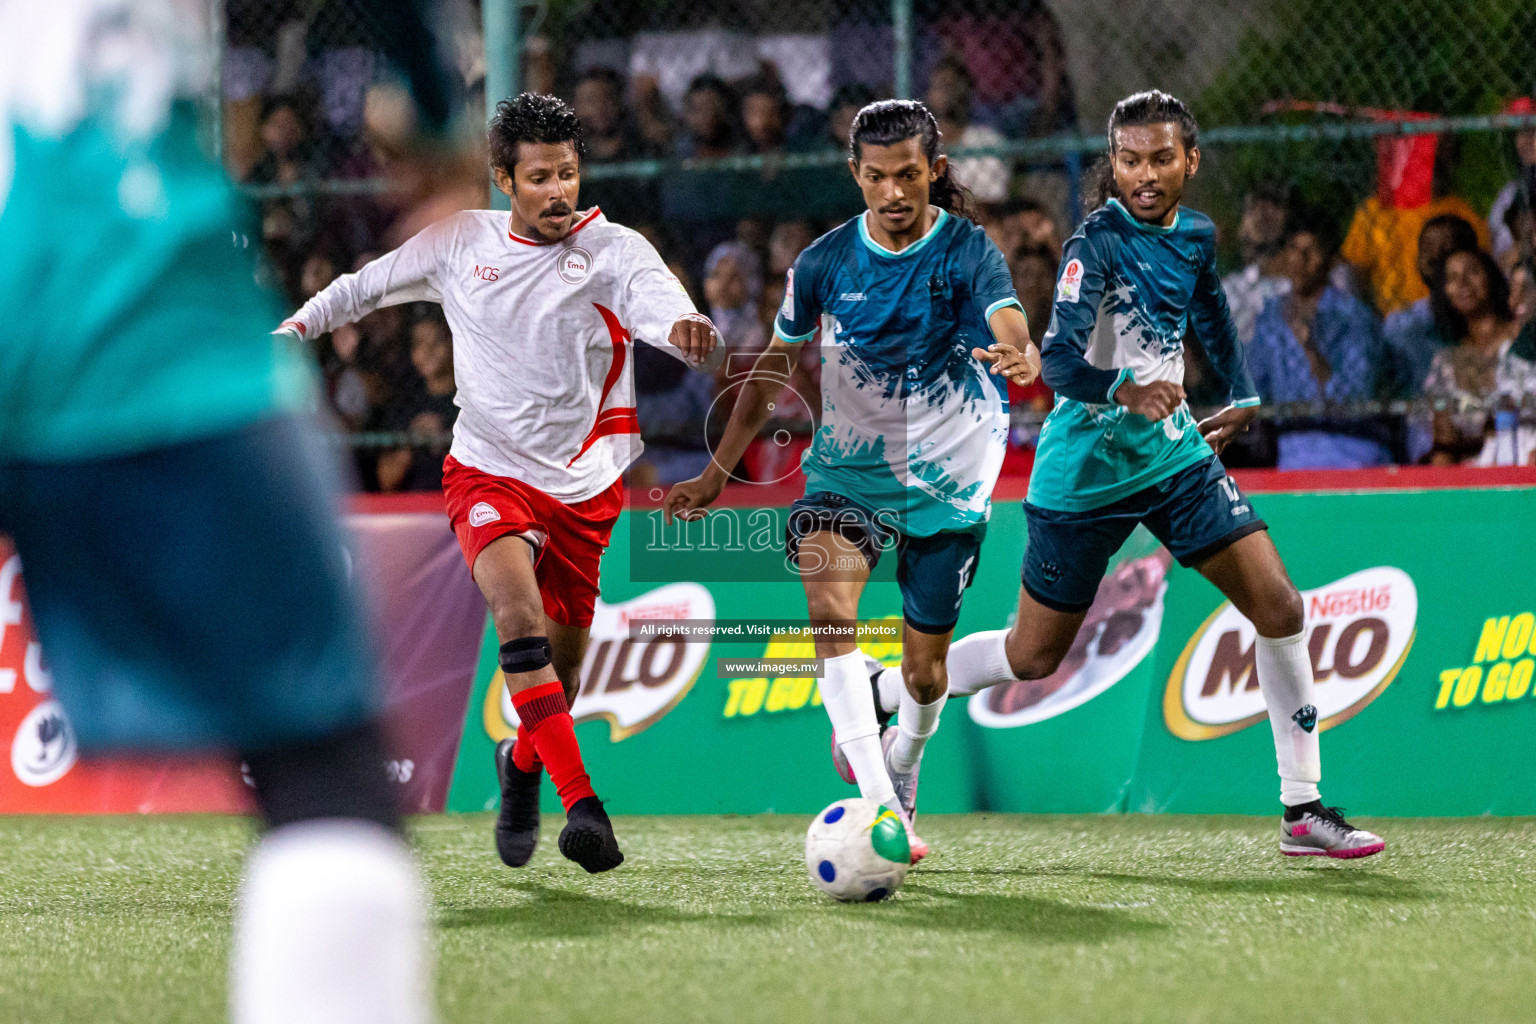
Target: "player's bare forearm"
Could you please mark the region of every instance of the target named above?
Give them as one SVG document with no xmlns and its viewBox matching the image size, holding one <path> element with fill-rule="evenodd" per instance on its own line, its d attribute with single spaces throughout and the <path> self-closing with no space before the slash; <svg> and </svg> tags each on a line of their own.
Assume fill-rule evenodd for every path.
<svg viewBox="0 0 1536 1024">
<path fill-rule="evenodd" d="M 664 513 L 667 523 L 675 517 L 691 521 L 708 514 L 703 510 L 717 498 L 743 454 L 769 419 L 771 402 L 788 381 L 788 368 L 794 366 L 803 343 L 789 343 L 776 338 L 758 358 L 746 380 L 742 384 L 722 438 L 714 449 L 711 462 L 699 476 L 673 485 L 664 502 Z"/>
<path fill-rule="evenodd" d="M 714 473 L 723 481 L 767 422 L 770 415 L 770 404 L 787 383 L 785 368 L 796 366 L 803 343 L 790 343 L 776 339 L 761 353 L 740 390 L 725 431 L 715 451 L 715 457 L 705 474 Z"/>
<path fill-rule="evenodd" d="M 1027 319 L 1021 309 L 1009 305 L 994 312 L 987 322 L 996 340 L 987 349 L 973 348 L 972 356 L 990 364 L 991 374 L 1004 376 L 1016 385 L 1027 386 L 1039 377 L 1041 366 L 1040 352 L 1030 337 Z"/>
</svg>

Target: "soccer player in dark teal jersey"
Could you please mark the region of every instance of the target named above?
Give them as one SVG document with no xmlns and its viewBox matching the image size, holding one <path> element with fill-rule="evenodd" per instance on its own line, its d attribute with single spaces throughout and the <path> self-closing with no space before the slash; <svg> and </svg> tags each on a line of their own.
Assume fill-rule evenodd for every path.
<svg viewBox="0 0 1536 1024">
<path fill-rule="evenodd" d="M 813 625 L 852 624 L 865 584 L 887 541 L 895 541 L 905 624 L 903 670 L 887 670 L 900 707 L 899 724 L 883 736 L 872 694 L 870 666 L 852 638 L 816 637 L 816 653 L 826 661 L 820 691 L 834 728 L 834 759 L 847 781 L 857 781 L 863 795 L 902 816 L 917 860 L 927 849 L 913 832 L 918 762 L 946 696 L 945 657 L 966 588 L 972 581 L 1009 428 L 1004 377 L 1027 383 L 1038 373 L 1038 357 L 1002 255 L 966 213 L 966 194 L 951 181 L 934 117 L 920 102 L 884 100 L 861 109 L 850 132 L 850 166 L 869 210 L 812 243 L 791 269 L 772 344 L 758 361 L 705 474 L 676 486 L 666 500 L 667 513 L 691 517 L 717 497 L 744 450 L 761 428 L 801 348 L 827 316 L 832 324 L 822 340 L 822 421 L 803 463 L 807 493 L 791 510 L 786 548 L 804 583 Z"/>
<path fill-rule="evenodd" d="M 1043 340 L 1043 373 L 1058 398 L 1041 434 L 1027 501 L 1028 536 L 1016 622 L 1011 629 L 972 634 L 952 645 L 949 655 L 950 696 L 964 695 L 1017 679 L 1042 679 L 1054 673 L 1075 641 L 1111 557 L 1141 523 L 1183 564 L 1205 575 L 1257 630 L 1256 669 L 1276 745 L 1284 813 L 1279 836 L 1283 854 L 1354 858 L 1381 852 L 1381 838 L 1352 826 L 1320 800 L 1321 769 L 1311 660 L 1306 646 L 1303 602 L 1249 500 L 1226 473 L 1218 452 L 1253 419 L 1259 401 L 1215 270 L 1213 223 L 1203 215 L 1180 206 L 1185 184 L 1199 169 L 1198 128 L 1186 106 L 1172 96 L 1154 90 L 1130 96 L 1115 107 L 1107 130 L 1114 195 L 1086 219 L 1064 248 L 1050 327 Z M 1229 390 L 1229 406 L 1197 425 L 1183 400 L 1183 337 L 1192 328 Z"/>
<path fill-rule="evenodd" d="M 58 746 L 88 756 L 111 751 L 213 751 L 242 757 L 267 829 L 254 847 L 236 905 L 231 1010 L 235 1024 L 421 1024 L 431 1018 L 426 906 L 383 765 L 387 755 L 373 665 L 337 519 L 339 472 L 313 418 L 314 382 L 301 354 L 267 333 L 280 310 L 256 283 L 254 252 L 231 245 L 245 216 L 216 159 L 197 142 L 198 69 L 211 66 L 201 21 L 167 0 L 5 0 L 0 15 L 0 301 L 9 313 L 0 327 L 0 522 L 25 564 L 28 600 L 65 718 L 49 719 Z M 426 24 L 426 0 L 386 0 L 368 6 L 384 48 L 412 75 L 422 129 L 445 128 L 451 95 Z"/>
</svg>

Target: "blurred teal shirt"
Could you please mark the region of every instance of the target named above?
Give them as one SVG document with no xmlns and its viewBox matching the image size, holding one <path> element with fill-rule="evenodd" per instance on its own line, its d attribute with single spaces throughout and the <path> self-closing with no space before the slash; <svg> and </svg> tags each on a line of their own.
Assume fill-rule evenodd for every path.
<svg viewBox="0 0 1536 1024">
<path fill-rule="evenodd" d="M 305 358 L 269 333 L 282 311 L 255 281 L 255 251 L 261 240 L 218 165 L 200 151 L 192 107 L 181 102 L 171 106 L 161 131 L 133 140 L 106 116 L 93 112 L 61 133 L 35 128 L 0 108 L 0 366 L 0 460 L 68 461 L 129 453 L 232 430 L 282 410 L 298 409 L 312 402 L 313 386 Z"/>
</svg>

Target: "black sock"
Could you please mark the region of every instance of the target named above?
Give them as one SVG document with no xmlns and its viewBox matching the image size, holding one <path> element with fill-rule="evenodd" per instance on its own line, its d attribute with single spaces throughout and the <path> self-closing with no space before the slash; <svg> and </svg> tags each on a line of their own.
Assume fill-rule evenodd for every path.
<svg viewBox="0 0 1536 1024">
<path fill-rule="evenodd" d="M 258 803 L 267 825 L 272 828 L 307 820 L 344 818 L 370 821 L 399 832 L 400 813 L 385 775 L 385 749 L 377 723 L 370 723 L 324 737 L 241 754 L 256 788 Z"/>
<path fill-rule="evenodd" d="M 1300 819 L 1305 812 L 1320 813 L 1323 808 L 1320 801 L 1312 801 L 1304 804 L 1291 806 L 1287 805 L 1284 814 L 1284 821 L 1295 821 Z"/>
</svg>

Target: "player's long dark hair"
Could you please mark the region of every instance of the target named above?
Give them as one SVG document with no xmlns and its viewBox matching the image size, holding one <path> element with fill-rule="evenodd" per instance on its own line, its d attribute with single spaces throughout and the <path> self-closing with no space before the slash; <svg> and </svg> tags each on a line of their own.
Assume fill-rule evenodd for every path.
<svg viewBox="0 0 1536 1024">
<path fill-rule="evenodd" d="M 881 100 L 863 107 L 854 118 L 849 134 L 849 153 L 856 164 L 861 160 L 864 145 L 888 146 L 915 137 L 920 138 L 922 150 L 931 167 L 940 154 L 941 133 L 932 112 L 921 102 L 910 100 Z M 975 221 L 974 198 L 968 189 L 954 180 L 952 166 L 946 165 L 945 171 L 931 183 L 929 202 L 957 216 Z"/>
<path fill-rule="evenodd" d="M 522 142 L 550 144 L 573 143 L 579 160 L 585 159 L 583 126 L 571 107 L 557 97 L 526 92 L 499 102 L 487 130 L 488 149 L 491 165 L 512 174 L 518 154 L 518 144 Z"/>
<path fill-rule="evenodd" d="M 1118 102 L 1107 121 L 1107 153 L 1095 163 L 1088 173 L 1088 209 L 1096 209 L 1116 195 L 1112 161 L 1116 146 L 1115 133 L 1118 128 L 1171 123 L 1178 125 L 1185 152 L 1198 147 L 1199 131 L 1195 118 L 1183 102 L 1170 94 L 1154 89 L 1133 94 Z"/>
</svg>

